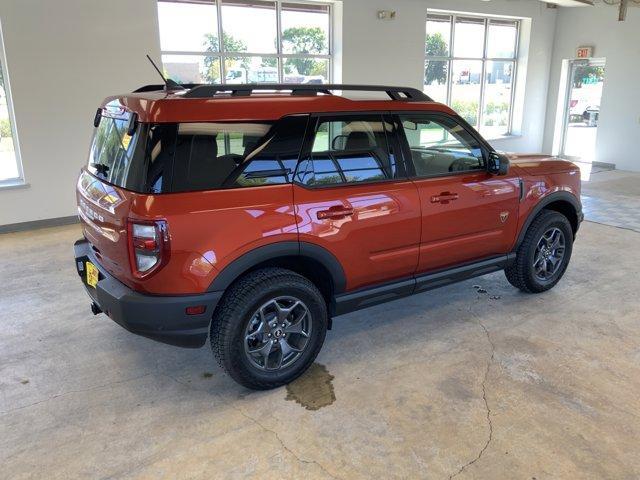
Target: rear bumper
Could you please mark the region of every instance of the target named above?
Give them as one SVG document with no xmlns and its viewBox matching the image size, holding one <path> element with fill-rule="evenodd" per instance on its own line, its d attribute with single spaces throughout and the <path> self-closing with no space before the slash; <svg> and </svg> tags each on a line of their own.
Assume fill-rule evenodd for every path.
<svg viewBox="0 0 640 480">
<path fill-rule="evenodd" d="M 187 348 L 198 348 L 204 345 L 208 336 L 210 321 L 214 310 L 223 292 L 208 292 L 203 294 L 184 296 L 167 296 L 145 295 L 131 289 L 104 270 L 97 260 L 89 244 L 84 238 L 74 244 L 76 268 L 91 299 L 102 311 L 118 324 L 133 333 L 164 343 Z M 96 289 L 86 284 L 85 261 L 91 261 L 100 271 L 99 279 Z M 198 305 L 206 305 L 205 313 L 187 316 L 185 308 Z"/>
</svg>

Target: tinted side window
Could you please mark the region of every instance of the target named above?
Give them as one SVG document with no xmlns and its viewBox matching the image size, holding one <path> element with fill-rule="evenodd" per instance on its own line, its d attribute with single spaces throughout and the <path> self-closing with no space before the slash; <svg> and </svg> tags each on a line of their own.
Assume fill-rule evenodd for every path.
<svg viewBox="0 0 640 480">
<path fill-rule="evenodd" d="M 398 174 L 395 156 L 390 154 L 386 134 L 392 127 L 385 123 L 380 115 L 370 115 L 368 116 L 330 117 L 321 117 L 318 121 L 315 129 L 310 157 L 301 162 L 298 172 L 298 181 L 311 186 L 378 181 L 396 178 Z"/>
<path fill-rule="evenodd" d="M 485 169 L 485 161 L 481 146 L 477 140 L 452 118 L 419 114 L 404 114 L 399 117 L 406 136 L 417 176 L 422 177 L 452 173 Z"/>
<path fill-rule="evenodd" d="M 291 181 L 297 165 L 304 137 L 308 116 L 302 115 L 282 118 L 275 126 L 272 133 L 265 142 L 256 144 L 256 148 L 247 156 L 240 166 L 228 180 L 226 186 L 250 186 L 287 183 Z"/>
<path fill-rule="evenodd" d="M 144 183 L 141 190 L 146 193 L 159 193 L 170 191 L 171 183 L 170 177 L 172 169 L 172 164 L 174 152 L 174 145 L 176 134 L 176 124 L 156 124 L 148 126 L 145 153 L 145 158 L 142 164 L 145 170 L 143 175 Z"/>
<path fill-rule="evenodd" d="M 289 183 L 295 169 L 302 144 L 307 117 L 287 117 L 275 124 L 263 122 L 259 123 L 184 123 L 178 125 L 172 192 L 186 191 L 245 187 Z"/>
</svg>

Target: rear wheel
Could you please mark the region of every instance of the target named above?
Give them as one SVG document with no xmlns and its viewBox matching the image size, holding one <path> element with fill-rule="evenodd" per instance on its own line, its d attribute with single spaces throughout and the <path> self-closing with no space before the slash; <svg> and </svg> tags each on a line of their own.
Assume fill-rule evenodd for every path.
<svg viewBox="0 0 640 480">
<path fill-rule="evenodd" d="M 274 388 L 290 382 L 303 373 L 313 362 L 323 343 L 327 327 L 327 313 L 325 300 L 314 284 L 304 277 L 291 271 L 279 268 L 266 268 L 247 274 L 231 286 L 215 312 L 211 327 L 211 345 L 214 354 L 220 364 L 235 381 L 249 388 L 258 389 Z"/>
<path fill-rule="evenodd" d="M 529 227 L 522 242 L 517 251 L 516 262 L 505 270 L 506 277 L 511 284 L 523 291 L 531 293 L 539 293 L 550 289 L 562 278 L 568 266 L 572 252 L 573 238 L 573 231 L 567 218 L 559 212 L 547 210 L 543 210 L 534 220 Z"/>
</svg>

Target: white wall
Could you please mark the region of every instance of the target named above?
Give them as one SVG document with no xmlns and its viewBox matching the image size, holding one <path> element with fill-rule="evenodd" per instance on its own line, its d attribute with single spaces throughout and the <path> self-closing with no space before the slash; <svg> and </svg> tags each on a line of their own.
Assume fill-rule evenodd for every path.
<svg viewBox="0 0 640 480">
<path fill-rule="evenodd" d="M 74 187 L 79 169 L 85 163 L 92 127 L 91 121 L 98 103 L 107 95 L 129 91 L 145 83 L 157 83 L 158 79 L 144 57 L 146 52 L 159 59 L 156 1 L 152 0 L 0 0 L 0 11 L 25 175 L 29 187 L 0 191 L 0 225 L 74 215 L 75 211 Z M 539 151 L 542 146 L 547 87 L 555 26 L 556 12 L 533 0 L 495 0 L 488 2 L 469 0 L 344 0 L 342 11 L 344 29 L 335 36 L 341 37 L 342 80 L 346 83 L 382 83 L 422 87 L 426 9 L 433 8 L 531 18 L 531 29 L 521 136 L 495 143 L 497 148 L 515 151 Z M 392 21 L 379 21 L 376 15 L 377 10 L 396 10 L 397 18 Z"/>
<path fill-rule="evenodd" d="M 492 142 L 497 149 L 521 152 L 539 152 L 542 147 L 548 82 L 557 10 L 547 8 L 543 3 L 532 0 L 495 0 L 488 2 L 472 0 L 343 0 L 343 19 L 344 23 L 342 52 L 343 56 L 342 79 L 345 83 L 375 83 L 405 85 L 422 89 L 423 78 L 425 25 L 427 9 L 432 8 L 471 13 L 512 16 L 530 19 L 531 33 L 528 46 L 528 63 L 526 67 L 526 93 L 524 100 L 521 130 L 517 138 Z M 377 20 L 377 10 L 393 10 L 397 12 L 395 20 L 387 21 Z"/>
<path fill-rule="evenodd" d="M 111 94 L 130 91 L 145 83 L 157 83 L 158 79 L 145 57 L 146 52 L 159 59 L 156 5 L 154 0 L 0 0 L 0 11 L 5 47 L 25 176 L 29 186 L 15 189 L 0 189 L 0 225 L 72 215 L 76 213 L 74 190 L 79 170 L 86 161 L 95 110 L 102 99 Z"/>
<path fill-rule="evenodd" d="M 600 108 L 600 113 L 595 156 L 595 161 L 615 164 L 618 169 L 640 171 L 640 77 L 640 8 L 629 7 L 626 22 L 618 22 L 617 8 L 600 4 L 593 8 L 582 8 L 560 9 L 557 21 L 556 36 L 550 81 L 550 94 L 548 100 L 544 144 L 545 151 L 551 151 L 556 129 L 556 112 L 558 104 L 558 92 L 562 91 L 560 83 L 563 60 L 574 58 L 577 46 L 594 46 L 594 57 L 606 57 L 605 78 Z"/>
</svg>

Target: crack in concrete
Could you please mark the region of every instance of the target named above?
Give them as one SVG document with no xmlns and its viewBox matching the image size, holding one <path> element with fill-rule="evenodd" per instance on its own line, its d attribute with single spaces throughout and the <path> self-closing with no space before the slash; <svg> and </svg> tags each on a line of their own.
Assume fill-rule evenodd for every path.
<svg viewBox="0 0 640 480">
<path fill-rule="evenodd" d="M 12 409 L 0 412 L 0 416 L 2 416 L 48 402 L 55 399 L 72 394 L 81 393 L 98 390 L 116 385 L 138 380 L 153 374 L 154 373 L 150 372 L 139 376 L 127 379 L 111 382 L 104 384 L 86 388 L 84 389 L 72 390 L 60 393 L 39 401 Z"/>
<path fill-rule="evenodd" d="M 232 407 L 237 410 L 241 415 L 253 422 L 265 431 L 273 434 L 284 450 L 293 456 L 298 462 L 309 465 L 310 464 L 314 464 L 330 477 L 336 480 L 341 480 L 331 473 L 321 464 L 315 460 L 307 460 L 300 457 L 283 442 L 278 433 L 274 430 L 268 428 L 256 419 L 247 414 L 239 407 Z"/>
<path fill-rule="evenodd" d="M 640 231 L 633 229 L 633 228 L 610 224 L 589 219 L 585 219 L 584 221 L 590 223 L 598 224 L 599 225 L 606 226 L 618 229 L 629 231 L 636 233 L 640 233 Z"/>
<path fill-rule="evenodd" d="M 256 419 L 246 413 L 239 407 L 229 404 L 230 406 L 244 417 L 252 422 L 265 431 L 272 434 L 276 439 L 284 450 L 294 457 L 299 463 L 308 464 L 314 464 L 330 477 L 336 480 L 342 480 L 338 477 L 337 477 L 331 473 L 320 463 L 314 460 L 307 460 L 302 458 L 287 446 L 276 431 L 268 428 Z M 164 372 L 157 372 L 160 374 L 185 387 L 198 391 L 204 392 L 205 390 L 200 389 L 190 384 L 181 381 Z M 211 393 L 222 400 L 225 400 L 214 392 L 206 392 Z"/>
<path fill-rule="evenodd" d="M 482 328 L 491 347 L 491 354 L 487 362 L 483 380 L 481 385 L 482 389 L 482 395 L 485 406 L 487 422 L 489 430 L 488 438 L 476 457 L 459 468 L 458 471 L 449 476 L 449 480 L 451 480 L 464 472 L 469 467 L 479 461 L 480 459 L 488 448 L 493 438 L 493 427 L 491 417 L 491 410 L 487 401 L 486 388 L 486 384 L 491 366 L 494 360 L 495 352 L 495 346 L 485 325 L 476 317 L 478 325 Z M 469 308 L 469 313 L 474 316 L 476 315 Z"/>
</svg>

